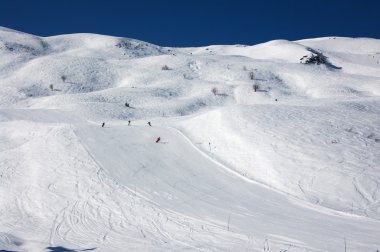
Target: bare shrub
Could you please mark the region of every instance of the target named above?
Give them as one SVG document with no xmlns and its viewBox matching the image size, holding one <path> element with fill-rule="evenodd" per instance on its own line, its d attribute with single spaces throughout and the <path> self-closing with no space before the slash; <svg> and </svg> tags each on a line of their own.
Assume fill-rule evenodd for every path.
<svg viewBox="0 0 380 252">
<path fill-rule="evenodd" d="M 249 73 L 249 78 L 250 80 L 254 80 L 255 79 L 254 72 L 252 71 L 250 72 Z"/>
<path fill-rule="evenodd" d="M 254 84 L 253 87 L 254 92 L 257 92 L 258 91 L 260 87 L 259 84 Z"/>
<path fill-rule="evenodd" d="M 214 95 L 217 95 L 218 93 L 218 89 L 215 87 L 213 87 L 211 91 Z"/>
</svg>

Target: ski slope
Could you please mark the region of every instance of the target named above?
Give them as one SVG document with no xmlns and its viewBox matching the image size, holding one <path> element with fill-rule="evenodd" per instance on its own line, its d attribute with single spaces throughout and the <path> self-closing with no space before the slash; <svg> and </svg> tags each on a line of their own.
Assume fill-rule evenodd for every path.
<svg viewBox="0 0 380 252">
<path fill-rule="evenodd" d="M 334 37 L 293 41 L 278 40 L 254 46 L 212 46 L 196 48 L 166 48 L 136 40 L 91 34 L 74 34 L 43 38 L 0 27 L 0 250 L 11 251 L 331 251 L 344 250 L 345 242 L 348 251 L 375 251 L 380 249 L 380 98 L 380 41 L 366 38 L 344 38 Z M 317 51 L 327 57 L 328 63 L 320 65 L 300 65 L 300 58 Z M 253 91 L 253 84 L 260 86 L 258 92 Z M 170 70 L 161 69 L 165 64 Z"/>
</svg>

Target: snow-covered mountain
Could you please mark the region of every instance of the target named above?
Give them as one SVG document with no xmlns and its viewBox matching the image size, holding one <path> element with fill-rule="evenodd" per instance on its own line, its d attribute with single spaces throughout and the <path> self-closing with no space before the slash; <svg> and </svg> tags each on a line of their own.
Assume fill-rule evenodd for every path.
<svg viewBox="0 0 380 252">
<path fill-rule="evenodd" d="M 91 34 L 75 34 L 50 37 L 40 37 L 0 27 L 0 251 L 264 251 L 344 251 L 345 242 L 348 251 L 375 251 L 380 249 L 380 39 L 331 37 L 294 41 L 278 40 L 252 46 L 238 45 L 179 48 L 162 47 L 136 40 Z"/>
</svg>

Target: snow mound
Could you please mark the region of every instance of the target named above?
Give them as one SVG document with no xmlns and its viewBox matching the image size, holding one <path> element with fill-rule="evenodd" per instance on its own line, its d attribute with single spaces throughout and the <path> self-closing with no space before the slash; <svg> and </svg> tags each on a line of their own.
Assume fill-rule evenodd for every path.
<svg viewBox="0 0 380 252">
<path fill-rule="evenodd" d="M 166 54 L 168 51 L 161 47 L 138 40 L 125 38 L 119 38 L 108 36 L 93 34 L 71 34 L 69 35 L 64 35 L 45 38 L 52 47 L 52 50 L 56 53 L 69 53 L 77 55 L 75 56 L 88 57 L 92 57 L 106 58 L 110 57 L 117 58 L 134 58 Z"/>
<path fill-rule="evenodd" d="M 380 77 L 379 65 L 380 63 L 380 41 L 376 39 L 366 38 L 355 38 L 333 37 L 326 37 L 328 38 L 310 39 L 297 41 L 298 43 L 323 51 L 331 60 L 335 64 L 342 67 L 342 70 L 347 73 L 358 75 Z"/>
<path fill-rule="evenodd" d="M 195 54 L 205 54 L 234 55 L 241 56 L 264 60 L 268 60 L 276 62 L 299 63 L 299 58 L 306 54 L 308 54 L 307 47 L 297 43 L 285 40 L 276 40 L 257 45 L 252 46 L 238 45 L 232 46 L 228 45 L 222 46 L 210 46 L 202 48 L 195 49 Z"/>
</svg>

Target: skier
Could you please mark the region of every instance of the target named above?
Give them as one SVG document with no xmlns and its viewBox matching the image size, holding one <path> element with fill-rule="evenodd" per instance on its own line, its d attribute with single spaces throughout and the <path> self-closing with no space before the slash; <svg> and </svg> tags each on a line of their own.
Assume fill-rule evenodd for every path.
<svg viewBox="0 0 380 252">
<path fill-rule="evenodd" d="M 128 122 L 128 126 L 130 126 L 131 121 L 129 119 Z"/>
<path fill-rule="evenodd" d="M 129 103 L 126 102 L 125 105 L 126 107 L 130 107 Z"/>
<path fill-rule="evenodd" d="M 102 129 L 105 125 L 105 122 L 102 123 Z"/>
<path fill-rule="evenodd" d="M 160 141 L 160 137 L 158 137 L 155 142 L 158 143 Z"/>
<path fill-rule="evenodd" d="M 146 123 L 150 126 L 152 126 L 150 122 Z"/>
</svg>

